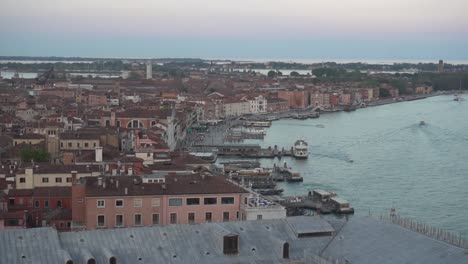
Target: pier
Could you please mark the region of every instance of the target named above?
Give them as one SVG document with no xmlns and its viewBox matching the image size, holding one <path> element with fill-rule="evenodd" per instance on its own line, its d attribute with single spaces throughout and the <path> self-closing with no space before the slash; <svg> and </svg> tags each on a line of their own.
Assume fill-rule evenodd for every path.
<svg viewBox="0 0 468 264">
<path fill-rule="evenodd" d="M 328 214 L 332 213 L 339 214 L 354 214 L 354 208 L 351 207 L 349 202 L 342 198 L 338 197 L 336 193 L 329 192 L 322 190 L 318 189 L 311 192 L 309 191 L 308 195 L 302 196 L 294 196 L 284 197 L 276 195 L 274 196 L 268 196 L 270 200 L 277 202 L 286 207 L 289 215 L 295 215 L 302 214 L 304 208 L 305 209 L 314 210 L 318 213 L 323 214 Z"/>
<path fill-rule="evenodd" d="M 196 152 L 215 152 L 219 155 L 236 156 L 247 158 L 280 158 L 289 156 L 294 157 L 292 149 L 283 149 L 285 148 L 280 149 L 276 146 L 273 147 L 263 148 L 259 145 L 255 144 L 208 144 L 206 145 L 195 145 L 190 148 L 191 151 Z"/>
</svg>

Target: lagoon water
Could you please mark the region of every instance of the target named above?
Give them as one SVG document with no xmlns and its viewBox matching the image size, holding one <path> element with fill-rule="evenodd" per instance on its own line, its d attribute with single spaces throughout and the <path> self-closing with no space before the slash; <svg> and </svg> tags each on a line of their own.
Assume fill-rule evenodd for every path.
<svg viewBox="0 0 468 264">
<path fill-rule="evenodd" d="M 351 203 L 357 214 L 369 214 L 378 215 L 389 212 L 390 207 L 395 207 L 398 213 L 450 231 L 463 234 L 468 238 L 468 101 L 457 102 L 453 101 L 453 96 L 439 96 L 425 99 L 362 109 L 348 113 L 344 112 L 324 114 L 318 119 L 300 120 L 284 120 L 274 121 L 264 140 L 250 140 L 244 143 L 256 143 L 265 146 L 291 147 L 296 139 L 304 138 L 309 143 L 310 151 L 309 160 L 295 160 L 290 158 L 261 160 L 263 167 L 286 162 L 303 175 L 304 183 L 281 183 L 279 187 L 285 189 L 285 195 L 304 194 L 310 189 L 320 188 L 336 192 Z M 418 125 L 423 120 L 427 122 L 425 126 Z"/>
</svg>

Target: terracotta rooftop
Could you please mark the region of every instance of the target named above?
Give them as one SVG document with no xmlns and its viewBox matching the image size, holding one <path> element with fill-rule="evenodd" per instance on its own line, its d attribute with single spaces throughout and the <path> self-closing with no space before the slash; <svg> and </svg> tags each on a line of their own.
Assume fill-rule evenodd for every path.
<svg viewBox="0 0 468 264">
<path fill-rule="evenodd" d="M 100 139 L 100 135 L 95 133 L 88 133 L 72 132 L 68 132 L 66 133 L 61 133 L 60 135 L 60 139 L 65 140 L 79 139 L 92 140 L 98 140 Z"/>
<path fill-rule="evenodd" d="M 11 196 L 23 196 L 44 197 L 71 197 L 71 187 L 37 187 L 33 189 L 14 189 L 9 191 L 8 195 Z"/>
<path fill-rule="evenodd" d="M 38 134 L 24 134 L 22 135 L 14 135 L 14 139 L 44 139 L 46 138 L 42 135 Z"/>
<path fill-rule="evenodd" d="M 87 177 L 79 180 L 86 185 L 86 195 L 89 197 L 116 196 L 168 195 L 201 194 L 246 193 L 247 191 L 228 181 L 224 177 L 218 176 L 203 176 L 199 174 L 193 174 L 189 175 L 182 175 L 166 176 L 166 183 L 142 183 L 141 177 L 124 176 L 102 177 L 103 184 L 99 185 L 99 177 Z M 127 188 L 127 194 L 124 193 Z"/>
<path fill-rule="evenodd" d="M 94 165 L 66 165 L 68 166 L 60 165 L 50 165 L 46 166 L 42 166 L 36 167 L 34 169 L 34 174 L 51 174 L 66 173 L 70 173 L 73 171 L 77 171 L 77 173 L 100 172 L 101 170 L 100 166 Z"/>
</svg>

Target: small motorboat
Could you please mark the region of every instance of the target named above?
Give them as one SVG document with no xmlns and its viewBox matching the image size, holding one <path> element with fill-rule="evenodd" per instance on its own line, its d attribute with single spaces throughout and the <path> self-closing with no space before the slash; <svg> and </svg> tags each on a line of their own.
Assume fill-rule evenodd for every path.
<svg viewBox="0 0 468 264">
<path fill-rule="evenodd" d="M 425 126 L 426 124 L 426 122 L 424 121 L 420 121 L 419 125 L 421 126 Z"/>
</svg>

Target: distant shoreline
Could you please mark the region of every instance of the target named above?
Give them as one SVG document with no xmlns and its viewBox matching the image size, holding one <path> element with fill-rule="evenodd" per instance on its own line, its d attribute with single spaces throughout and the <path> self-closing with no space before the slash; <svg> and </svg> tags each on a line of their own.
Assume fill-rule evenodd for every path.
<svg viewBox="0 0 468 264">
<path fill-rule="evenodd" d="M 250 63 L 265 63 L 274 62 L 289 63 L 310 64 L 333 63 L 341 64 L 360 63 L 374 65 L 412 64 L 434 64 L 438 63 L 438 59 L 406 59 L 402 58 L 394 59 L 376 59 L 354 58 L 349 59 L 329 58 L 308 58 L 304 59 L 300 58 L 181 58 L 167 58 L 137 57 L 74 57 L 46 56 L 0 56 L 0 63 L 19 61 L 36 61 L 39 63 L 62 62 L 68 62 L 72 61 L 77 62 L 91 62 L 105 60 L 130 60 L 141 61 L 145 60 L 162 61 L 202 61 L 225 62 Z M 444 64 L 461 65 L 468 65 L 468 59 L 444 59 Z"/>
</svg>

